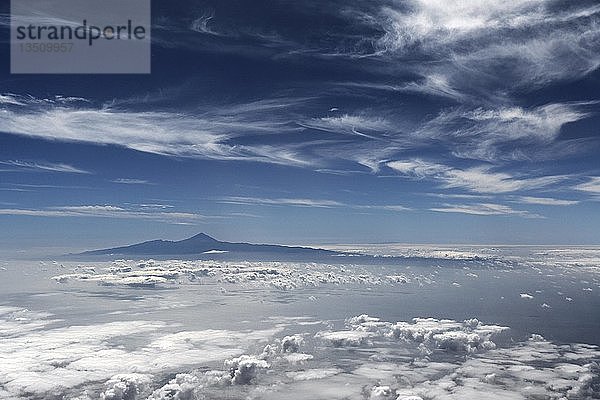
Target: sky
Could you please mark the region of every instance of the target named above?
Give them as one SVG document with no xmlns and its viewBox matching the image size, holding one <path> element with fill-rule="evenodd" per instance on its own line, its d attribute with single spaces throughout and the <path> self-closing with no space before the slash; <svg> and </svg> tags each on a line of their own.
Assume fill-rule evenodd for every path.
<svg viewBox="0 0 600 400">
<path fill-rule="evenodd" d="M 595 1 L 518 0 L 512 1 L 361 0 L 345 1 L 156 1 L 152 5 L 152 74 L 140 75 L 11 75 L 9 67 L 9 14 L 5 2 L 0 9 L 0 245 L 3 251 L 38 252 L 74 251 L 161 238 L 178 240 L 202 231 L 222 240 L 291 244 L 405 242 L 409 243 L 524 244 L 599 244 L 600 230 L 600 5 Z"/>
</svg>

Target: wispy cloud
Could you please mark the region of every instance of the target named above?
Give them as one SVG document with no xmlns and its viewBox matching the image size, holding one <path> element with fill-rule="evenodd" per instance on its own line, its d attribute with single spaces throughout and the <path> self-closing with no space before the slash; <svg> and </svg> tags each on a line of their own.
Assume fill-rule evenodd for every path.
<svg viewBox="0 0 600 400">
<path fill-rule="evenodd" d="M 129 111 L 121 109 L 65 106 L 32 99 L 26 107 L 9 107 L 1 109 L 0 130 L 9 133 L 68 141 L 76 141 L 100 144 L 113 144 L 144 152 L 175 156 L 225 160 L 243 160 L 301 166 L 311 165 L 314 161 L 306 158 L 300 150 L 302 143 L 281 143 L 277 145 L 262 143 L 251 144 L 238 142 L 238 138 L 275 134 L 292 133 L 302 129 L 276 112 L 297 103 L 298 99 L 280 99 L 231 105 L 226 107 L 211 107 L 204 112 L 184 113 L 161 111 Z"/>
<path fill-rule="evenodd" d="M 57 189 L 66 190 L 70 189 L 77 190 L 84 190 L 82 189 L 90 190 L 97 189 L 97 187 L 93 186 L 70 185 L 50 184 L 33 184 L 17 183 L 13 183 L 7 182 L 6 185 L 17 188 L 22 188 L 18 190 L 31 191 L 28 189 Z M 10 190 L 9 188 L 5 190 Z"/>
<path fill-rule="evenodd" d="M 224 34 L 215 30 L 211 26 L 211 21 L 215 18 L 215 14 L 213 10 L 207 10 L 203 15 L 193 20 L 190 26 L 191 30 L 199 33 L 217 36 L 225 36 Z"/>
<path fill-rule="evenodd" d="M 387 121 L 380 117 L 373 117 L 357 115 L 351 115 L 345 114 L 340 116 L 332 116 L 309 120 L 301 123 L 301 125 L 308 128 L 344 134 L 360 136 L 373 139 L 377 139 L 377 135 L 380 135 L 391 129 L 392 125 Z"/>
<path fill-rule="evenodd" d="M 579 203 L 579 201 L 573 200 L 556 199 L 554 198 L 541 197 L 519 196 L 516 201 L 520 203 L 537 205 L 560 206 L 565 206 L 574 205 Z"/>
<path fill-rule="evenodd" d="M 489 203 L 478 203 L 476 204 L 445 204 L 440 207 L 429 208 L 432 211 L 450 213 L 456 213 L 487 216 L 494 215 L 514 215 L 529 218 L 545 218 L 542 216 L 537 214 L 533 214 L 527 211 L 521 210 L 516 210 L 508 206 L 499 204 Z"/>
<path fill-rule="evenodd" d="M 430 0 L 409 0 L 406 7 L 402 8 L 383 7 L 382 16 L 386 18 L 385 25 L 387 29 L 379 44 L 382 48 L 388 51 L 400 51 L 405 50 L 414 45 L 419 45 L 427 47 L 454 43 L 465 37 L 472 38 L 481 35 L 486 31 L 514 25 L 519 21 L 525 22 L 522 17 L 526 15 L 527 20 L 541 18 L 543 1 L 518 0 L 508 3 L 500 3 L 489 0 L 473 2 L 464 2 L 453 0 L 442 3 Z"/>
<path fill-rule="evenodd" d="M 133 185 L 142 184 L 152 184 L 149 181 L 140 179 L 123 178 L 119 178 L 111 181 L 111 182 L 121 184 Z"/>
<path fill-rule="evenodd" d="M 84 217 L 152 220 L 162 222 L 179 224 L 180 223 L 192 223 L 201 221 L 210 218 L 216 218 L 194 213 L 182 212 L 169 212 L 154 210 L 149 210 L 146 208 L 134 209 L 111 205 L 82 205 L 78 206 L 71 206 L 51 207 L 39 209 L 8 208 L 0 209 L 0 215 L 24 216 L 43 217 Z"/>
<path fill-rule="evenodd" d="M 565 176 L 546 176 L 531 178 L 517 178 L 508 173 L 498 172 L 492 172 L 490 167 L 474 167 L 464 170 L 456 169 L 452 169 L 443 173 L 442 178 L 445 182 L 443 186 L 448 188 L 457 187 L 462 187 L 474 192 L 489 193 L 501 193 L 540 188 L 563 181 Z"/>
<path fill-rule="evenodd" d="M 48 172 L 74 173 L 79 174 L 91 174 L 91 172 L 66 164 L 62 163 L 33 162 L 18 160 L 9 160 L 7 161 L 0 161 L 0 165 L 4 165 L 20 169 L 41 171 Z"/>
<path fill-rule="evenodd" d="M 564 180 L 565 176 L 546 176 L 530 178 L 519 178 L 504 172 L 494 172 L 490 166 L 479 166 L 466 169 L 461 169 L 455 168 L 445 165 L 424 161 L 420 159 L 414 159 L 403 161 L 392 161 L 387 163 L 387 166 L 404 175 L 418 179 L 431 179 L 441 182 L 443 188 L 461 188 L 478 193 L 505 193 L 523 190 L 539 188 L 560 182 Z"/>
<path fill-rule="evenodd" d="M 421 125 L 416 132 L 415 139 L 423 141 L 428 139 L 441 142 L 456 157 L 489 161 L 508 160 L 520 160 L 554 158 L 561 153 L 565 156 L 570 154 L 565 145 L 561 146 L 559 154 L 553 147 L 564 125 L 587 118 L 592 114 L 591 108 L 596 102 L 580 102 L 576 103 L 553 103 L 527 109 L 515 106 L 509 107 L 483 108 L 469 109 L 459 108 L 443 111 L 437 116 Z"/>
<path fill-rule="evenodd" d="M 401 205 L 354 205 L 353 208 L 370 210 L 398 211 L 413 211 L 413 208 Z"/>
<path fill-rule="evenodd" d="M 336 83 L 338 85 L 350 88 L 364 89 L 393 92 L 408 92 L 419 93 L 427 95 L 445 97 L 459 101 L 467 100 L 468 96 L 453 87 L 446 76 L 435 72 L 428 74 L 422 74 L 419 79 L 400 84 L 396 83 L 364 82 L 346 82 Z"/>
<path fill-rule="evenodd" d="M 384 3 L 378 12 L 369 14 L 370 21 L 382 28 L 386 33 L 377 40 L 378 54 L 390 57 L 408 57 L 417 54 L 432 57 L 440 62 L 428 67 L 430 72 L 441 76 L 452 85 L 464 92 L 477 91 L 482 95 L 486 89 L 500 89 L 500 83 L 510 79 L 512 86 L 529 88 L 554 81 L 579 77 L 591 72 L 600 65 L 599 47 L 600 30 L 597 26 L 597 17 L 600 12 L 600 6 L 581 3 L 570 4 L 560 9 L 553 7 L 552 0 L 520 0 L 508 2 L 499 2 L 491 0 L 465 2 L 458 0 L 442 2 L 430 0 L 410 0 L 402 3 Z M 508 62 L 512 65 L 511 71 L 503 71 L 498 75 L 498 67 Z M 502 37 L 502 42 L 498 42 L 497 37 Z"/>
<path fill-rule="evenodd" d="M 488 195 L 482 195 L 466 194 L 444 193 L 425 193 L 425 195 L 441 198 L 454 199 L 464 199 L 471 200 L 476 199 L 474 200 L 481 199 L 489 199 L 493 197 L 494 196 Z"/>
<path fill-rule="evenodd" d="M 574 186 L 574 189 L 581 191 L 586 192 L 593 194 L 600 194 L 600 177 L 590 177 L 588 181 Z"/>
<path fill-rule="evenodd" d="M 79 103 L 90 103 L 90 101 L 84 98 L 75 96 L 56 95 L 43 98 L 37 98 L 30 95 L 17 94 L 13 93 L 4 93 L 0 95 L 0 105 L 17 106 L 46 105 L 71 105 Z"/>
<path fill-rule="evenodd" d="M 219 200 L 222 203 L 234 204 L 257 205 L 279 205 L 290 206 L 309 207 L 326 208 L 344 206 L 345 204 L 332 200 L 314 199 L 292 198 L 267 198 L 245 197 L 240 197 L 235 196 L 231 197 L 225 197 Z"/>
<path fill-rule="evenodd" d="M 246 197 L 237 197 L 226 197 L 219 199 L 220 202 L 230 204 L 250 205 L 283 206 L 322 208 L 330 208 L 339 207 L 364 210 L 404 211 L 408 211 L 412 209 L 402 205 L 395 204 L 387 205 L 376 205 L 350 204 L 333 200 L 321 199 L 289 198 L 268 198 Z"/>
<path fill-rule="evenodd" d="M 17 100 L 27 106 L 0 105 L 0 130 L 13 134 L 98 144 L 113 144 L 140 151 L 170 156 L 233 161 L 253 161 L 318 169 L 327 168 L 341 160 L 354 162 L 365 166 L 375 173 L 379 172 L 381 163 L 396 158 L 398 153 L 407 149 L 417 149 L 447 152 L 449 156 L 494 162 L 506 160 L 537 158 L 554 158 L 558 151 L 564 155 L 590 148 L 563 140 L 559 150 L 555 147 L 563 125 L 589 117 L 594 102 L 552 103 L 532 108 L 512 107 L 469 108 L 459 107 L 443 111 L 427 121 L 412 124 L 392 114 L 392 110 L 366 111 L 337 115 L 337 111 L 325 117 L 307 118 L 301 111 L 306 112 L 310 97 L 278 98 L 224 105 L 212 105 L 189 112 L 164 111 L 133 111 L 123 107 L 135 107 L 132 103 L 116 101 L 97 108 L 76 98 L 72 100 L 43 100 L 22 96 Z M 326 131 L 338 136 L 318 138 L 307 130 Z"/>
<path fill-rule="evenodd" d="M 9 93 L 5 94 L 0 94 L 0 104 L 4 104 L 17 105 L 22 106 L 20 105 L 25 105 L 25 103 L 21 102 L 18 97 L 19 96 Z"/>
</svg>

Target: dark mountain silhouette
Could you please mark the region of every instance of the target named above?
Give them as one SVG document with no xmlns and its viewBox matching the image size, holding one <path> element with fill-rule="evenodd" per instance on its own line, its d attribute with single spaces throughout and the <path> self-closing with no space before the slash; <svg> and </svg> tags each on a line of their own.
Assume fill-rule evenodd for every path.
<svg viewBox="0 0 600 400">
<path fill-rule="evenodd" d="M 201 254 L 210 251 L 221 251 L 241 253 L 265 253 L 285 255 L 332 255 L 339 254 L 338 252 L 315 248 L 262 244 L 238 243 L 225 242 L 217 240 L 203 233 L 200 233 L 192 237 L 180 241 L 154 240 L 126 246 L 104 249 L 89 251 L 78 254 L 91 256 L 102 255 L 180 255 Z"/>
</svg>

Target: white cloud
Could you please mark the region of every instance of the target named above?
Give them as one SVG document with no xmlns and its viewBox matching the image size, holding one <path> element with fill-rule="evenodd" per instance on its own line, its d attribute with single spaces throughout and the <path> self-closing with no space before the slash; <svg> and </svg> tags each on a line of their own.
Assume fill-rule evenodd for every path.
<svg viewBox="0 0 600 400">
<path fill-rule="evenodd" d="M 210 27 L 211 21 L 215 18 L 215 14 L 211 11 L 207 11 L 201 16 L 193 20 L 190 26 L 191 30 L 199 33 L 217 36 L 224 36 L 224 34 L 216 31 Z"/>
<path fill-rule="evenodd" d="M 329 331 L 325 332 L 319 332 L 316 337 L 330 343 L 335 347 L 348 347 L 346 346 L 355 347 L 368 346 L 370 343 L 370 337 L 375 336 L 371 333 L 362 331 Z"/>
<path fill-rule="evenodd" d="M 538 188 L 557 183 L 565 179 L 561 176 L 549 176 L 533 178 L 516 178 L 507 173 L 495 172 L 491 172 L 491 168 L 487 167 L 474 167 L 464 170 L 456 169 L 452 169 L 444 173 L 441 179 L 445 181 L 444 186 L 448 188 L 458 187 L 465 188 L 473 192 L 488 193 L 499 193 L 512 192 L 520 190 Z"/>
<path fill-rule="evenodd" d="M 363 209 L 387 210 L 388 211 L 410 211 L 414 210 L 412 208 L 401 205 L 374 205 L 364 206 L 356 205 L 358 206 L 354 206 L 354 208 Z"/>
<path fill-rule="evenodd" d="M 337 375 L 344 371 L 337 368 L 324 368 L 320 369 L 310 369 L 294 372 L 288 372 L 286 375 L 291 378 L 295 381 L 302 381 L 322 379 Z"/>
<path fill-rule="evenodd" d="M 403 174 L 417 177 L 418 178 L 424 178 L 432 176 L 436 176 L 452 170 L 450 167 L 443 165 L 424 161 L 420 159 L 411 159 L 413 160 L 397 161 L 391 161 L 387 163 L 387 166 Z"/>
<path fill-rule="evenodd" d="M 175 264 L 170 261 L 157 261 L 149 260 L 140 262 L 128 261 L 115 262 L 109 267 L 102 270 L 83 270 L 77 267 L 71 271 L 62 271 L 51 279 L 62 284 L 69 284 L 73 282 L 83 282 L 105 286 L 121 285 L 125 287 L 151 287 L 159 285 L 177 286 L 195 282 L 200 279 L 204 282 L 209 282 L 221 285 L 232 285 L 241 284 L 246 287 L 265 288 L 275 288 L 279 290 L 293 290 L 304 287 L 313 287 L 329 284 L 339 285 L 346 284 L 371 285 L 402 285 L 412 281 L 413 276 L 409 274 L 391 279 L 386 275 L 382 275 L 361 267 L 348 268 L 339 265 L 321 264 L 314 263 L 309 270 L 305 269 L 305 265 L 300 263 L 266 262 L 234 262 L 220 261 L 217 265 L 212 261 L 179 261 Z M 300 347 L 300 337 L 289 336 L 286 349 L 295 349 L 293 341 Z"/>
<path fill-rule="evenodd" d="M 228 204 L 253 205 L 275 205 L 301 207 L 328 208 L 341 207 L 360 210 L 371 210 L 396 211 L 408 211 L 413 209 L 399 204 L 381 205 L 369 205 L 349 204 L 333 200 L 321 199 L 284 198 L 266 198 L 246 197 L 230 196 L 219 199 L 220 202 Z"/>
<path fill-rule="evenodd" d="M 178 374 L 165 385 L 155 390 L 147 400 L 152 400 L 193 399 L 194 393 L 202 388 L 205 382 L 196 375 L 185 373 Z M 220 380 L 222 376 L 215 376 L 216 380 Z"/>
<path fill-rule="evenodd" d="M 454 87 L 447 77 L 440 73 L 432 72 L 432 73 L 424 75 L 422 80 L 417 82 L 412 82 L 396 87 L 395 90 L 421 93 L 431 95 L 446 97 L 458 100 L 465 100 L 466 96 Z"/>
<path fill-rule="evenodd" d="M 232 359 L 226 361 L 224 366 L 228 367 L 231 372 L 231 384 L 248 384 L 254 379 L 260 370 L 268 368 L 269 364 L 264 360 L 253 356 L 243 355 L 242 356 Z"/>
<path fill-rule="evenodd" d="M 72 105 L 24 97 L 26 107 L 13 108 L 9 107 L 0 108 L 0 130 L 7 133 L 67 141 L 75 141 L 99 144 L 113 144 L 140 151 L 165 155 L 224 160 L 248 160 L 289 165 L 308 166 L 315 160 L 304 159 L 300 149 L 304 144 L 286 144 L 272 145 L 262 144 L 250 145 L 234 143 L 235 139 L 247 135 L 264 135 L 294 132 L 302 129 L 275 113 L 301 101 L 297 99 L 276 99 L 222 107 L 215 107 L 192 115 L 184 113 L 150 111 L 142 112 L 111 108 L 73 107 Z"/>
<path fill-rule="evenodd" d="M 145 394 L 149 394 L 149 390 L 152 384 L 152 376 L 143 374 L 131 373 L 129 374 L 119 374 L 114 376 L 105 383 L 106 390 L 100 394 L 100 400 L 126 400 L 140 398 Z"/>
<path fill-rule="evenodd" d="M 306 121 L 300 124 L 304 127 L 337 133 L 360 136 L 377 140 L 377 136 L 390 130 L 393 126 L 387 121 L 380 117 L 373 117 L 357 115 L 351 115 L 345 114 L 338 117 L 325 117 Z"/>
<path fill-rule="evenodd" d="M 39 331 L 24 330 L 16 334 L 2 337 L 3 344 L 0 353 L 4 364 L 0 372 L 0 387 L 7 392 L 7 398 L 47 397 L 52 393 L 62 392 L 82 385 L 107 380 L 102 398 L 107 400 L 132 399 L 136 395 L 147 394 L 155 379 L 153 375 L 166 373 L 190 366 L 224 361 L 229 358 L 240 356 L 246 348 L 259 345 L 267 341 L 281 329 L 276 328 L 264 330 L 248 331 L 207 330 L 171 332 L 175 327 L 163 322 L 131 320 L 85 325 L 73 325 L 62 327 L 54 327 Z M 134 335 L 137 337 L 127 348 L 114 344 L 116 339 Z"/>
<path fill-rule="evenodd" d="M 575 142 L 568 144 L 575 149 L 571 149 L 563 143 L 559 149 L 554 145 L 564 125 L 589 117 L 592 113 L 587 109 L 594 103 L 581 102 L 579 103 L 552 103 L 533 108 L 511 107 L 479 108 L 470 110 L 454 109 L 442 112 L 437 116 L 421 125 L 413 136 L 422 142 L 428 139 L 440 141 L 457 157 L 490 161 L 505 160 L 525 160 L 563 157 L 581 149 Z"/>
<path fill-rule="evenodd" d="M 487 123 L 478 131 L 489 136 L 495 133 L 502 139 L 507 140 L 525 138 L 538 138 L 543 141 L 547 139 L 555 139 L 559 132 L 561 127 L 567 123 L 579 120 L 588 116 L 590 114 L 577 110 L 577 104 L 568 104 L 554 103 L 527 110 L 520 107 L 509 107 L 490 110 L 480 108 L 470 112 L 464 113 L 462 117 L 478 122 Z"/>
<path fill-rule="evenodd" d="M 418 51 L 441 62 L 427 67 L 435 74 L 442 75 L 451 83 L 463 90 L 470 90 L 474 86 L 484 90 L 487 85 L 501 86 L 499 80 L 511 79 L 511 86 L 531 86 L 559 80 L 580 77 L 600 66 L 598 47 L 600 32 L 594 18 L 600 11 L 597 5 L 570 4 L 558 11 L 549 0 L 520 0 L 508 2 L 485 0 L 464 2 L 459 0 L 441 2 L 433 0 L 410 0 L 406 2 L 383 6 L 377 14 L 369 17 L 386 32 L 377 42 L 380 54 L 402 56 Z M 499 77 L 497 67 L 508 62 L 512 65 L 511 71 L 503 71 Z M 498 42 L 497 37 L 502 37 L 502 42 Z M 468 74 L 472 79 L 465 79 Z"/>
<path fill-rule="evenodd" d="M 530 178 L 518 178 L 503 172 L 493 172 L 491 167 L 487 166 L 472 167 L 467 169 L 459 169 L 444 165 L 430 162 L 419 159 L 411 159 L 413 160 L 393 161 L 388 162 L 387 166 L 401 174 L 420 179 L 433 179 L 441 182 L 443 188 L 463 188 L 476 193 L 504 193 L 543 187 L 563 181 L 566 178 L 562 176 L 549 176 Z"/>
<path fill-rule="evenodd" d="M 263 198 L 247 197 L 232 196 L 228 197 L 225 197 L 220 200 L 222 203 L 237 204 L 260 205 L 283 205 L 288 206 L 311 207 L 315 207 L 324 208 L 344 206 L 344 204 L 334 200 L 314 199 L 292 198 Z"/>
<path fill-rule="evenodd" d="M 479 203 L 475 204 L 445 204 L 441 207 L 434 207 L 429 209 L 432 211 L 450 213 L 458 213 L 474 215 L 515 215 L 530 218 L 543 218 L 542 216 L 525 211 L 512 209 L 511 207 L 505 205 L 489 203 Z"/>
<path fill-rule="evenodd" d="M 45 217 L 92 217 L 107 218 L 130 219 L 142 219 L 160 221 L 172 223 L 197 222 L 210 217 L 199 214 L 183 212 L 150 211 L 146 209 L 138 210 L 109 205 L 84 205 L 80 206 L 72 206 L 52 207 L 41 209 L 26 209 L 8 208 L 0 209 L 0 215 L 26 216 Z"/>
<path fill-rule="evenodd" d="M 132 185 L 139 184 L 150 184 L 150 182 L 146 180 L 139 179 L 125 178 L 119 178 L 111 181 L 111 182 L 121 184 L 128 184 Z"/>
<path fill-rule="evenodd" d="M 288 352 L 297 353 L 304 340 L 302 336 L 300 335 L 291 335 L 284 337 L 281 341 L 281 348 L 282 352 Z"/>
<path fill-rule="evenodd" d="M 555 344 L 534 333 L 529 340 L 511 334 L 508 327 L 482 322 L 475 318 L 462 321 L 423 317 L 405 321 L 390 322 L 364 314 L 342 321 L 295 317 L 272 317 L 261 321 L 262 330 L 186 330 L 169 322 L 130 320 L 79 325 L 53 319 L 48 315 L 12 307 L 0 307 L 0 325 L 2 368 L 0 372 L 0 397 L 9 399 L 52 398 L 121 400 L 139 398 L 155 400 L 205 398 L 217 398 L 221 396 L 285 400 L 297 399 L 299 393 L 308 398 L 353 399 L 381 398 L 385 399 L 482 398 L 520 399 L 533 396 L 537 398 L 594 398 L 599 390 L 594 384 L 600 350 L 597 346 L 573 343 Z M 287 342 L 297 344 L 301 337 L 305 365 L 288 359 L 283 347 L 288 333 L 301 332 L 287 337 Z M 147 261 L 141 270 L 158 266 L 192 266 L 197 261 Z M 251 264 L 231 262 L 227 267 L 241 272 Z M 298 270 L 314 271 L 316 266 L 297 263 Z M 337 266 L 322 265 L 323 277 Z M 174 304 L 160 302 L 160 310 L 170 309 Z M 280 263 L 265 264 L 265 268 L 281 268 Z M 216 270 L 226 267 L 208 261 Z M 13 329 L 1 332 L 7 321 Z M 137 262 L 121 261 L 123 267 Z M 239 288 L 250 289 L 244 282 Z M 154 302 L 147 305 L 156 311 Z M 345 266 L 347 271 L 358 266 Z M 40 320 L 47 323 L 35 327 Z"/>
<path fill-rule="evenodd" d="M 459 100 L 463 100 L 467 97 L 451 85 L 447 77 L 437 72 L 421 75 L 421 79 L 402 84 L 398 84 L 371 82 L 343 82 L 337 84 L 345 87 L 371 89 L 376 90 L 396 92 L 412 92 L 445 97 Z"/>
<path fill-rule="evenodd" d="M 600 194 L 600 177 L 590 177 L 588 181 L 587 182 L 576 185 L 574 188 L 580 191 L 582 191 L 594 194 Z"/>
<path fill-rule="evenodd" d="M 542 205 L 557 206 L 565 206 L 574 205 L 579 203 L 579 201 L 571 200 L 567 200 L 551 198 L 543 197 L 544 198 L 536 197 L 525 196 L 521 196 L 517 198 L 517 202 L 528 204 Z"/>
<path fill-rule="evenodd" d="M 18 96 L 10 93 L 5 93 L 7 94 L 0 94 L 0 104 L 4 104 L 17 105 L 21 106 L 26 104 L 20 101 Z"/>
<path fill-rule="evenodd" d="M 494 196 L 486 195 L 461 194 L 439 193 L 428 193 L 425 195 L 432 196 L 441 198 L 458 199 L 466 199 L 470 200 L 477 199 L 489 199 L 493 197 Z"/>
<path fill-rule="evenodd" d="M 389 7 L 383 8 L 382 13 L 387 19 L 387 31 L 385 36 L 381 38 L 379 45 L 389 51 L 402 50 L 412 45 L 419 44 L 426 46 L 449 44 L 457 41 L 461 38 L 467 37 L 471 38 L 481 32 L 510 26 L 522 21 L 522 17 L 526 12 L 537 19 L 541 17 L 539 6 L 543 5 L 543 1 L 520 0 L 502 4 L 492 0 L 486 0 L 471 2 L 464 2 L 457 0 L 442 2 L 431 0 L 411 0 L 407 2 L 406 11 L 402 11 Z"/>
<path fill-rule="evenodd" d="M 35 170 L 51 172 L 73 173 L 80 174 L 90 174 L 91 172 L 66 164 L 62 163 L 31 162 L 19 160 L 9 160 L 7 161 L 0 161 L 0 165 L 4 165 L 30 170 Z"/>
</svg>

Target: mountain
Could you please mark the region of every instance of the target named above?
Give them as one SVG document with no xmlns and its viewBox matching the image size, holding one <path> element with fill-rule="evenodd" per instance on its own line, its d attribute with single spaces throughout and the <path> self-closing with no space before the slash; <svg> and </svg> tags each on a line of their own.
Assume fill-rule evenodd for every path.
<svg viewBox="0 0 600 400">
<path fill-rule="evenodd" d="M 78 254 L 82 256 L 113 255 L 150 255 L 154 256 L 165 255 L 199 255 L 207 252 L 216 253 L 224 252 L 237 253 L 265 253 L 281 255 L 312 255 L 319 256 L 340 254 L 338 252 L 315 248 L 262 244 L 238 243 L 226 242 L 217 240 L 203 233 L 200 233 L 192 237 L 180 241 L 154 240 L 126 246 L 89 251 Z"/>
</svg>

